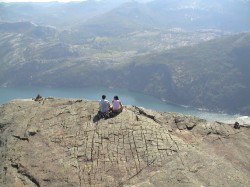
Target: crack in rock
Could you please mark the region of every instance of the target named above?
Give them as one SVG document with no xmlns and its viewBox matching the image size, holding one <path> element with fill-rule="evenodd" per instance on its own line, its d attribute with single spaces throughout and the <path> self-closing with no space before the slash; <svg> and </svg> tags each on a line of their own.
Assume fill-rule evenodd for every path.
<svg viewBox="0 0 250 187">
<path fill-rule="evenodd" d="M 20 140 L 27 141 L 28 141 L 30 140 L 26 137 L 22 137 L 15 135 L 11 135 L 14 137 Z"/>
<path fill-rule="evenodd" d="M 12 163 L 11 165 L 12 167 L 17 169 L 17 172 L 26 177 L 38 187 L 40 187 L 40 185 L 37 179 L 26 169 L 23 165 L 15 163 Z"/>
</svg>

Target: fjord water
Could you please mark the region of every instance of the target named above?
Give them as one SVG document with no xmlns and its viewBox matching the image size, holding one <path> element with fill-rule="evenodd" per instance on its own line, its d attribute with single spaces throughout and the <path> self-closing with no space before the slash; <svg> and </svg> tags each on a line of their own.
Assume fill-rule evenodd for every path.
<svg viewBox="0 0 250 187">
<path fill-rule="evenodd" d="M 154 97 L 138 93 L 120 89 L 104 88 L 91 87 L 91 88 L 55 88 L 28 87 L 22 88 L 4 87 L 0 87 L 0 104 L 4 104 L 13 99 L 22 99 L 35 98 L 39 94 L 44 97 L 54 97 L 73 98 L 78 99 L 99 100 L 104 93 L 109 101 L 111 101 L 114 95 L 118 95 L 124 105 L 134 105 L 144 107 L 144 108 L 167 112 L 178 112 L 187 115 L 192 115 L 204 119 L 211 121 L 217 121 L 229 123 L 233 123 L 237 121 L 242 124 L 250 124 L 249 117 L 245 116 L 235 115 L 231 115 L 219 113 L 213 113 L 209 112 L 188 107 L 180 106 L 175 105 L 166 103 L 161 100 Z"/>
</svg>

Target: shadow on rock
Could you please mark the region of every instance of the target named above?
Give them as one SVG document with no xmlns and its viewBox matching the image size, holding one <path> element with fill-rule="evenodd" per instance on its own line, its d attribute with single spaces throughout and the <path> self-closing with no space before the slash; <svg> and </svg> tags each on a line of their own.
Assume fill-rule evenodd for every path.
<svg viewBox="0 0 250 187">
<path fill-rule="evenodd" d="M 95 123 L 100 120 L 99 116 L 100 115 L 96 114 L 93 119 L 94 124 Z"/>
<path fill-rule="evenodd" d="M 99 121 L 100 119 L 104 119 L 113 118 L 120 114 L 122 112 L 112 112 L 112 111 L 108 113 L 101 113 L 99 110 L 98 113 L 94 116 L 93 121 L 95 123 Z"/>
</svg>

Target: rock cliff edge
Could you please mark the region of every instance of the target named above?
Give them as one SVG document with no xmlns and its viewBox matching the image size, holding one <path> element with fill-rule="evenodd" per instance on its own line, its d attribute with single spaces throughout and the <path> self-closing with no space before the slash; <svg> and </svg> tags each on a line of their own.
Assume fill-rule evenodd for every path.
<svg viewBox="0 0 250 187">
<path fill-rule="evenodd" d="M 125 106 L 123 112 L 112 118 L 98 120 L 96 115 L 98 111 L 98 101 L 51 98 L 47 98 L 38 102 L 30 100 L 15 100 L 0 106 L 0 186 L 11 187 L 16 186 L 25 187 L 61 186 L 84 187 L 90 186 L 99 187 L 107 186 L 146 187 L 185 186 L 250 186 L 250 128 L 242 127 L 236 130 L 232 125 L 215 122 L 210 122 L 191 116 L 186 116 L 176 113 L 157 112 L 134 106 Z"/>
</svg>

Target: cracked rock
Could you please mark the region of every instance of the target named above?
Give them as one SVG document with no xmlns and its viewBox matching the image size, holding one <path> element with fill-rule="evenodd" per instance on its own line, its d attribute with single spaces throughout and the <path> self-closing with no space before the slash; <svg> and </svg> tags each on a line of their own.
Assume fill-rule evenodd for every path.
<svg viewBox="0 0 250 187">
<path fill-rule="evenodd" d="M 0 186 L 10 187 L 15 186 L 27 187 L 42 186 L 100 187 L 104 186 L 115 187 L 121 186 L 132 187 L 193 186 L 250 186 L 250 129 L 242 126 L 236 130 L 233 125 L 205 121 L 192 116 L 186 116 L 176 113 L 159 112 L 135 106 L 124 106 L 124 110 L 119 114 L 111 118 L 103 119 L 98 119 L 98 101 L 91 101 L 79 99 L 45 98 L 43 103 L 30 100 L 15 100 L 0 106 L 0 167 Z"/>
</svg>

